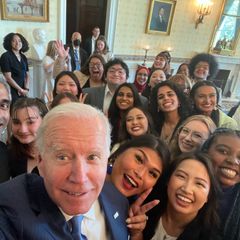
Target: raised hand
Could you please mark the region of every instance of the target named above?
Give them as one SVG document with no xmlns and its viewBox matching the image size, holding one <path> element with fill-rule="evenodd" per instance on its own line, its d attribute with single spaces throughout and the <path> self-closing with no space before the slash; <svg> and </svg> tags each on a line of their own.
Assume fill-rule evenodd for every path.
<svg viewBox="0 0 240 240">
<path fill-rule="evenodd" d="M 161 201 L 157 200 L 154 200 L 150 202 L 143 205 L 142 205 L 145 200 L 149 194 L 152 190 L 152 188 L 148 190 L 147 190 L 141 194 L 138 198 L 131 206 L 129 210 L 129 219 L 128 217 L 126 221 L 128 229 L 129 228 L 131 236 L 131 239 L 141 239 L 142 232 L 144 229 L 146 225 L 148 218 L 145 213 L 157 205 Z"/>
<path fill-rule="evenodd" d="M 58 52 L 58 57 L 62 59 L 66 59 L 68 56 L 69 51 L 69 47 L 66 49 L 65 49 L 63 44 L 61 40 L 56 40 L 55 46 L 56 48 L 57 54 Z"/>
<path fill-rule="evenodd" d="M 87 93 L 83 94 L 82 92 L 79 97 L 79 101 L 80 103 L 84 103 L 87 96 Z"/>
</svg>

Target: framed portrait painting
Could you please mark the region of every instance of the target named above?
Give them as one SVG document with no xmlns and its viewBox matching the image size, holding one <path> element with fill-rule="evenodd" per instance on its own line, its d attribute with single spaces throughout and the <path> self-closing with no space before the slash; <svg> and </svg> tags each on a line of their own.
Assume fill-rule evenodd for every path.
<svg viewBox="0 0 240 240">
<path fill-rule="evenodd" d="M 9 0 L 1 0 L 2 19 L 6 20 L 23 21 L 45 22 L 49 21 L 49 1 L 47 0 L 13 0 L 15 1 Z"/>
<path fill-rule="evenodd" d="M 162 34 L 169 35 L 170 33 L 173 18 L 175 9 L 176 1 L 174 0 L 151 0 L 149 10 L 147 24 L 146 29 L 146 33 L 155 34 Z"/>
</svg>

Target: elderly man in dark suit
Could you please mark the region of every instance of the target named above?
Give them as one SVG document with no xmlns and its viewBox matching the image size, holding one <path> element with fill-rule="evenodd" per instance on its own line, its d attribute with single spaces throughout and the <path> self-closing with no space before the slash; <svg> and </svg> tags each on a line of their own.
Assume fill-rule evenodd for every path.
<svg viewBox="0 0 240 240">
<path fill-rule="evenodd" d="M 38 162 L 38 169 L 41 176 L 34 174 L 24 174 L 0 185 L 0 239 L 25 239 L 44 240 L 49 239 L 62 240 L 81 239 L 96 240 L 100 239 L 125 240 L 129 238 L 125 221 L 127 217 L 128 209 L 127 199 L 121 195 L 113 185 L 109 182 L 104 183 L 106 174 L 110 143 L 110 127 L 107 119 L 102 112 L 88 105 L 77 103 L 67 103 L 59 106 L 51 110 L 45 117 L 39 129 L 36 142 L 39 151 Z"/>
<path fill-rule="evenodd" d="M 65 48 L 69 48 L 69 54 L 71 61 L 71 69 L 68 69 L 71 71 L 78 70 L 82 69 L 81 68 L 86 62 L 89 56 L 86 51 L 82 48 L 80 47 L 81 43 L 81 34 L 78 32 L 74 32 L 72 35 L 70 44 L 65 45 Z"/>
</svg>

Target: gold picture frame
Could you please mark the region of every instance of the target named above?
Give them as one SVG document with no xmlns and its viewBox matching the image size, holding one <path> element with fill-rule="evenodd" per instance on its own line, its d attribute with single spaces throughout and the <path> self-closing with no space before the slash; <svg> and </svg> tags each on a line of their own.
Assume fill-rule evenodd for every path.
<svg viewBox="0 0 240 240">
<path fill-rule="evenodd" d="M 29 1 L 19 0 L 12 1 L 10 0 L 1 0 L 1 10 L 2 18 L 3 20 L 22 21 L 44 22 L 48 22 L 49 20 L 49 1 L 47 0 L 27 0 Z"/>
<path fill-rule="evenodd" d="M 227 56 L 231 56 L 235 55 L 236 49 L 236 47 L 240 38 L 240 14 L 236 9 L 232 7 L 228 7 L 234 5 L 234 1 L 238 4 L 238 0 L 224 0 L 219 18 L 214 30 L 209 48 L 209 52 L 215 54 L 223 55 Z"/>
<path fill-rule="evenodd" d="M 168 35 L 170 34 L 173 18 L 176 4 L 176 0 L 151 0 L 149 10 L 147 23 L 146 28 L 146 33 L 153 34 L 161 34 Z"/>
</svg>

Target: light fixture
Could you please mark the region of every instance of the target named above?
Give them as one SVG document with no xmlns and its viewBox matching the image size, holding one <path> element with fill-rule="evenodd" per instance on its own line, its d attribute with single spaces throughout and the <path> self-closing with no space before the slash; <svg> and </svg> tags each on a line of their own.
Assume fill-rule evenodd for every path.
<svg viewBox="0 0 240 240">
<path fill-rule="evenodd" d="M 197 12 L 199 15 L 198 19 L 197 19 L 195 24 L 195 28 L 197 28 L 199 23 L 203 23 L 203 21 L 204 17 L 210 14 L 211 14 L 211 8 L 213 4 L 210 0 L 198 0 L 198 5 Z"/>
<path fill-rule="evenodd" d="M 146 65 L 147 55 L 148 52 L 150 48 L 148 45 L 143 48 L 145 51 L 144 61 L 142 65 L 145 66 Z"/>
</svg>

